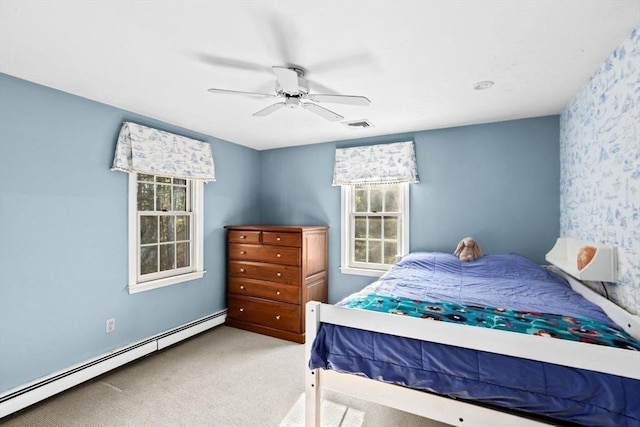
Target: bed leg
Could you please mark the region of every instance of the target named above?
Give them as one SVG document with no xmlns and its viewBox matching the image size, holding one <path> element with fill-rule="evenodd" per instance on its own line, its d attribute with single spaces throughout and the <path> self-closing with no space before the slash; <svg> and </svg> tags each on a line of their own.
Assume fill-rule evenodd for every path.
<svg viewBox="0 0 640 427">
<path fill-rule="evenodd" d="M 305 355 L 305 427 L 321 427 L 321 398 L 320 375 L 319 369 L 310 370 L 308 365 L 310 360 L 312 344 L 315 339 L 320 323 L 320 303 L 315 301 L 309 301 L 306 305 Z"/>
</svg>

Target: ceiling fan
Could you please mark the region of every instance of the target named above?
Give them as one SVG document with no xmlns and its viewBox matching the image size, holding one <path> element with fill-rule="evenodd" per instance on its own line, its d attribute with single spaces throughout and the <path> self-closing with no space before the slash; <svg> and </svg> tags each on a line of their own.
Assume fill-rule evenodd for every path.
<svg viewBox="0 0 640 427">
<path fill-rule="evenodd" d="M 331 121 L 339 121 L 345 117 L 319 105 L 316 103 L 332 103 L 361 106 L 366 106 L 370 105 L 370 100 L 364 96 L 309 93 L 309 83 L 304 77 L 304 71 L 297 67 L 272 66 L 272 70 L 276 78 L 275 93 L 271 94 L 214 88 L 207 89 L 209 92 L 216 93 L 269 98 L 280 98 L 281 100 L 253 114 L 253 116 L 260 117 L 268 115 L 284 107 L 293 108 L 301 107 Z"/>
</svg>

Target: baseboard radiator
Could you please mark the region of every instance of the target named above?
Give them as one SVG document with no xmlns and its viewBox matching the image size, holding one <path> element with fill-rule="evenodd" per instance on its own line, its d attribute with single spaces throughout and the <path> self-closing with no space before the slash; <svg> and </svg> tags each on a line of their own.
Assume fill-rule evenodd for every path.
<svg viewBox="0 0 640 427">
<path fill-rule="evenodd" d="M 0 395 L 0 418 L 4 417 L 72 387 L 139 358 L 164 348 L 224 323 L 227 311 L 223 310 L 188 323 L 165 332 L 71 367 L 35 381 L 10 390 Z"/>
</svg>

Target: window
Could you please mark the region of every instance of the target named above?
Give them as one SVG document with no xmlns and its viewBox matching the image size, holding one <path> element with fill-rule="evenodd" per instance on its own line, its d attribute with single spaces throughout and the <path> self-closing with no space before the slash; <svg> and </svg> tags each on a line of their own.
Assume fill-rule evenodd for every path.
<svg viewBox="0 0 640 427">
<path fill-rule="evenodd" d="M 342 185 L 342 261 L 341 272 L 348 274 L 356 274 L 376 276 L 380 276 L 395 263 L 396 256 L 408 253 L 409 243 L 409 183 L 400 184 L 354 185 Z"/>
<path fill-rule="evenodd" d="M 134 293 L 195 279 L 203 276 L 202 259 L 202 215 L 203 183 L 190 180 L 131 172 L 129 180 L 129 292 Z"/>
</svg>

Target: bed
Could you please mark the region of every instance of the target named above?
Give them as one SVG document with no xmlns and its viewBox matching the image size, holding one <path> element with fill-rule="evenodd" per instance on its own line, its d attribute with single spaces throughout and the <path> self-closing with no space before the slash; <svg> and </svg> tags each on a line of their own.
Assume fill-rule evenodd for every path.
<svg viewBox="0 0 640 427">
<path fill-rule="evenodd" d="M 559 424 L 640 426 L 640 342 L 637 338 L 638 319 L 606 300 L 558 268 L 543 268 L 516 254 L 487 255 L 469 263 L 463 263 L 449 253 L 414 253 L 405 257 L 379 280 L 335 305 L 312 302 L 307 304 L 306 426 L 320 426 L 319 404 L 323 389 L 331 389 L 453 425 L 508 426 Z"/>
</svg>

